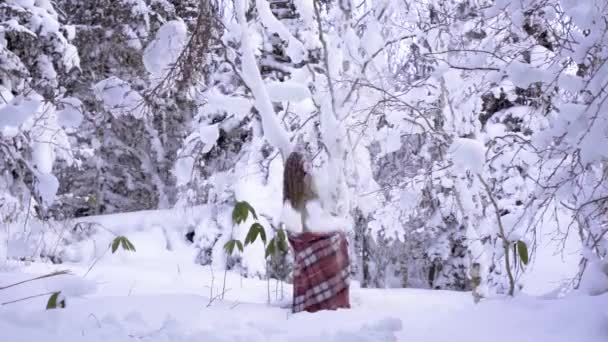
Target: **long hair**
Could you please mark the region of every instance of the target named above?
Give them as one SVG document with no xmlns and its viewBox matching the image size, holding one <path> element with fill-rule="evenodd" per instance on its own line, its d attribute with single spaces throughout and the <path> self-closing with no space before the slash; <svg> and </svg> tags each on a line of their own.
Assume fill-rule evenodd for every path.
<svg viewBox="0 0 608 342">
<path fill-rule="evenodd" d="M 305 180 L 306 172 L 304 166 L 304 155 L 298 152 L 292 152 L 288 157 L 285 163 L 283 185 L 283 202 L 289 201 L 293 208 L 299 210 L 303 203 L 305 191 Z"/>
</svg>

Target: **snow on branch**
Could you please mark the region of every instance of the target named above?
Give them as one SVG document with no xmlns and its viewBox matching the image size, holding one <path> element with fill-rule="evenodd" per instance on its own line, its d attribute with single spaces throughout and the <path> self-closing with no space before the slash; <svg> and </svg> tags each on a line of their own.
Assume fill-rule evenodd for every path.
<svg viewBox="0 0 608 342">
<path fill-rule="evenodd" d="M 291 146 L 287 132 L 281 125 L 276 115 L 268 93 L 261 76 L 251 44 L 247 21 L 245 17 L 245 11 L 246 1 L 239 0 L 236 7 L 237 15 L 237 19 L 241 27 L 241 40 L 243 79 L 252 92 L 255 99 L 254 105 L 259 112 L 262 119 L 262 124 L 265 137 L 272 146 L 278 147 L 284 157 L 291 151 Z"/>
<path fill-rule="evenodd" d="M 305 49 L 302 43 L 294 37 L 281 21 L 278 20 L 271 11 L 268 1 L 264 0 L 256 0 L 256 6 L 262 22 L 268 29 L 270 31 L 278 34 L 281 39 L 288 42 L 288 47 L 287 52 L 294 63 L 299 63 L 305 58 Z"/>
</svg>

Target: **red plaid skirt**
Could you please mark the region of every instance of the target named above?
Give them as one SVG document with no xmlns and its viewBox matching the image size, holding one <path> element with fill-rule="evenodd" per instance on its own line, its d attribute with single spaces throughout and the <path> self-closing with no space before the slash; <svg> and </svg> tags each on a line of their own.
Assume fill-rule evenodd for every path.
<svg viewBox="0 0 608 342">
<path fill-rule="evenodd" d="M 348 244 L 345 234 L 341 232 L 321 233 L 313 233 L 308 232 L 289 236 L 289 240 L 294 250 L 293 293 L 293 313 L 304 311 L 313 312 L 321 310 L 334 310 L 340 308 L 350 308 L 349 297 L 349 267 Z"/>
</svg>

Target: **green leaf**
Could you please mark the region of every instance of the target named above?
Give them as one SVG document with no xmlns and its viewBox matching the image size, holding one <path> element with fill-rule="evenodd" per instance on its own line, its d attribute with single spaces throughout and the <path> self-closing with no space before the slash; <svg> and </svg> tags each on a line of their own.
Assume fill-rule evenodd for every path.
<svg viewBox="0 0 608 342">
<path fill-rule="evenodd" d="M 65 306 L 65 302 L 64 300 L 58 301 L 59 297 L 59 296 L 61 292 L 54 292 L 48 299 L 46 308 L 47 310 L 51 309 L 55 309 L 59 307 L 64 308 Z"/>
<path fill-rule="evenodd" d="M 129 249 L 130 250 L 134 252 L 136 251 L 136 250 L 133 244 L 132 244 L 126 237 L 124 238 L 127 245 Z"/>
<path fill-rule="evenodd" d="M 261 224 L 257 223 L 253 224 L 256 225 L 257 225 L 259 232 L 261 238 L 264 244 L 265 246 L 267 242 L 267 240 L 266 233 L 264 228 Z"/>
<path fill-rule="evenodd" d="M 119 245 L 121 241 L 120 237 L 116 237 L 113 241 L 111 247 L 112 254 L 113 253 L 115 253 L 118 248 Z"/>
<path fill-rule="evenodd" d="M 254 209 L 248 202 L 244 201 L 243 202 L 247 209 L 253 216 L 257 221 L 258 219 L 257 215 Z"/>
<path fill-rule="evenodd" d="M 242 253 L 244 249 L 243 246 L 242 242 L 238 240 L 235 240 L 236 242 L 237 247 L 241 253 Z"/>
<path fill-rule="evenodd" d="M 275 238 L 272 238 L 268 244 L 265 251 L 265 258 L 267 258 L 270 256 L 274 255 L 275 251 L 276 251 L 275 242 Z"/>
<path fill-rule="evenodd" d="M 245 245 L 255 242 L 256 239 L 258 234 L 259 234 L 259 230 L 255 225 L 258 223 L 254 223 L 250 228 L 248 233 L 245 239 Z"/>
<path fill-rule="evenodd" d="M 119 246 L 124 250 L 129 251 L 136 251 L 136 250 L 133 244 L 124 236 L 117 236 L 113 241 L 111 245 L 112 254 L 116 252 Z"/>
<path fill-rule="evenodd" d="M 521 260 L 524 265 L 527 265 L 529 261 L 529 256 L 527 246 L 525 242 L 520 240 L 518 240 L 517 243 L 517 247 L 519 256 Z"/>
<path fill-rule="evenodd" d="M 252 224 L 249 230 L 245 240 L 245 246 L 256 241 L 258 234 L 261 238 L 265 246 L 267 242 L 267 239 L 264 227 L 260 224 L 256 222 Z"/>
<path fill-rule="evenodd" d="M 243 250 L 243 245 L 241 241 L 234 239 L 233 239 L 229 241 L 224 245 L 224 248 L 229 255 L 232 255 L 234 251 L 235 246 L 236 246 L 242 254 Z"/>
<path fill-rule="evenodd" d="M 279 230 L 277 234 L 278 238 L 278 244 L 279 250 L 283 252 L 283 253 L 287 253 L 289 248 L 287 241 L 286 235 L 284 230 L 282 229 L 280 230 Z"/>
<path fill-rule="evenodd" d="M 126 238 L 122 237 L 121 238 L 121 245 L 123 249 L 124 250 L 128 251 L 129 249 L 129 248 L 126 242 Z"/>
<path fill-rule="evenodd" d="M 232 215 L 233 221 L 234 223 L 239 224 L 247 220 L 248 215 L 248 211 L 249 212 L 247 207 L 246 202 L 237 202 L 234 207 Z"/>
<path fill-rule="evenodd" d="M 265 230 L 263 226 L 259 223 L 255 222 L 257 223 L 252 224 L 251 228 L 254 229 L 256 229 L 261 238 L 265 245 L 267 243 L 267 239 Z"/>
<path fill-rule="evenodd" d="M 287 241 L 285 231 L 283 229 L 279 229 L 281 230 L 278 230 L 277 235 L 279 239 L 279 241 L 286 241 L 286 239 Z"/>
<path fill-rule="evenodd" d="M 251 213 L 253 217 L 257 220 L 258 218 L 256 213 L 254 209 L 248 202 L 244 201 L 240 201 L 235 204 L 232 215 L 233 221 L 234 223 L 239 224 L 247 220 L 249 212 L 250 213 Z"/>
<path fill-rule="evenodd" d="M 286 241 L 280 241 L 279 244 L 279 250 L 284 253 L 288 253 L 289 249 L 289 247 Z"/>
<path fill-rule="evenodd" d="M 235 246 L 236 240 L 229 240 L 224 246 L 225 251 L 230 255 L 232 254 Z"/>
</svg>

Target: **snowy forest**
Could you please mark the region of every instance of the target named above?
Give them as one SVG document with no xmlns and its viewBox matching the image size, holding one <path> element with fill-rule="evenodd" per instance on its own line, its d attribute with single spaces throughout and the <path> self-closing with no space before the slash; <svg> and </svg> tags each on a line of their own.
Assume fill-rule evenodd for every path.
<svg viewBox="0 0 608 342">
<path fill-rule="evenodd" d="M 0 303 L 0 340 L 81 341 L 85 333 L 75 318 L 89 329 L 86 341 L 175 341 L 294 340 L 393 341 L 511 341 L 519 333 L 531 340 L 600 342 L 608 337 L 608 0 L 0 0 Z M 294 258 L 285 244 L 285 232 L 301 229 L 283 198 L 285 159 L 294 150 L 308 156 L 318 198 L 310 204 L 309 226 L 317 231 L 340 230 L 347 235 L 353 309 L 299 318 L 282 328 L 269 324 L 286 318 L 281 306 L 288 301 Z M 447 321 L 466 307 L 466 315 L 439 337 L 403 317 L 408 314 L 432 319 L 431 304 L 446 307 L 440 316 Z M 149 307 L 187 308 L 192 299 L 183 293 L 206 297 L 169 323 L 141 318 Z M 257 308 L 242 305 L 255 302 L 272 320 L 265 323 L 225 322 L 212 315 L 255 316 Z M 543 315 L 547 326 L 567 320 L 573 323 L 546 334 L 538 321 L 517 332 L 520 323 L 503 321 L 509 315 L 531 320 Z M 494 318 L 489 328 L 511 329 L 509 335 L 499 337 L 468 329 Z M 188 333 L 201 317 L 218 320 L 197 335 Z M 54 319 L 43 309 L 53 302 L 71 314 Z M 142 310 L 124 320 L 111 304 Z M 330 330 L 345 318 L 370 324 Z M 136 300 L 135 295 L 169 294 L 176 296 Z M 378 308 L 389 311 L 389 317 L 373 323 Z M 307 335 L 306 325 L 330 335 Z M 17 287 L 13 284 L 38 276 L 43 278 Z M 130 296 L 124 302 L 103 296 Z"/>
</svg>

